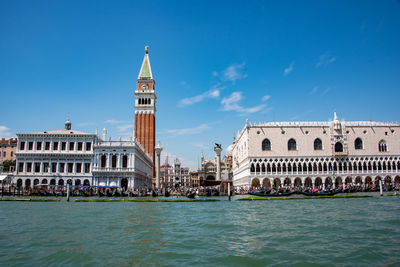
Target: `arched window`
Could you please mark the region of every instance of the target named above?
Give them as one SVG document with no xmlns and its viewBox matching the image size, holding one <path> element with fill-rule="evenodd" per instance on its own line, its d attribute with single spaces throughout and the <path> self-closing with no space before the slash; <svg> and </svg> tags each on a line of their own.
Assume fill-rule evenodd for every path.
<svg viewBox="0 0 400 267">
<path fill-rule="evenodd" d="M 104 168 L 106 167 L 106 159 L 107 159 L 106 155 L 102 155 L 101 158 L 101 167 Z"/>
<path fill-rule="evenodd" d="M 114 155 L 112 157 L 112 168 L 116 168 L 117 166 L 117 157 L 118 156 Z"/>
<path fill-rule="evenodd" d="M 379 152 L 387 152 L 387 145 L 385 141 L 383 140 L 382 139 L 379 143 Z"/>
<path fill-rule="evenodd" d="M 264 139 L 262 142 L 262 149 L 263 151 L 267 151 L 271 150 L 271 143 L 269 139 Z"/>
<path fill-rule="evenodd" d="M 123 167 L 123 168 L 127 168 L 128 164 L 128 156 L 126 155 L 124 155 L 122 159 Z"/>
<path fill-rule="evenodd" d="M 321 139 L 317 138 L 314 140 L 314 150 L 322 150 L 322 143 Z"/>
<path fill-rule="evenodd" d="M 363 142 L 361 138 L 356 138 L 354 142 L 355 149 L 363 149 Z"/>
<path fill-rule="evenodd" d="M 139 105 L 142 104 L 141 97 L 140 99 L 139 97 L 138 102 Z"/>
<path fill-rule="evenodd" d="M 335 152 L 343 152 L 343 144 L 341 142 L 337 142 L 335 145 Z"/>
<path fill-rule="evenodd" d="M 253 163 L 251 165 L 250 172 L 255 172 L 255 167 Z"/>
<path fill-rule="evenodd" d="M 297 148 L 296 141 L 294 139 L 290 139 L 288 142 L 288 150 L 291 151 L 297 150 Z"/>
</svg>

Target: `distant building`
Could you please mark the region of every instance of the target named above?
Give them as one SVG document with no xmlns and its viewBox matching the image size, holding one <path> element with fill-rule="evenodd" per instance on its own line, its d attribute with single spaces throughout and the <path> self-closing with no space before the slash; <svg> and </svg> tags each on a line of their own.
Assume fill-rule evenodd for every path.
<svg viewBox="0 0 400 267">
<path fill-rule="evenodd" d="M 199 187 L 200 185 L 200 183 L 198 173 L 197 171 L 192 171 L 189 173 L 190 177 L 190 186 L 193 187 Z"/>
<path fill-rule="evenodd" d="M 6 139 L 2 138 L 0 141 L 0 165 L 5 161 L 10 160 L 14 160 L 16 159 L 15 152 L 16 154 L 17 144 L 18 142 L 16 138 Z"/>
<path fill-rule="evenodd" d="M 198 178 L 200 182 L 204 180 L 214 181 L 216 180 L 217 172 L 217 162 L 216 158 L 213 160 L 210 159 L 205 161 L 203 151 L 201 154 L 201 167 L 197 172 Z M 232 178 L 232 173 L 231 169 L 232 163 L 232 146 L 228 146 L 226 150 L 224 159 L 221 160 L 221 180 L 224 181 L 231 180 Z"/>
<path fill-rule="evenodd" d="M 380 179 L 385 183 L 400 183 L 400 124 L 392 123 L 365 121 L 348 122 L 339 121 L 335 111 L 333 122 L 272 122 L 260 124 L 251 124 L 247 122 L 241 132 L 237 134 L 233 144 L 232 156 L 233 164 L 233 180 L 234 186 L 249 186 L 278 187 L 282 185 L 328 186 L 337 187 L 343 184 L 353 183 L 358 184 L 378 184 Z"/>
<path fill-rule="evenodd" d="M 190 179 L 189 168 L 187 167 L 181 167 L 181 162 L 176 158 L 172 166 L 168 164 L 167 167 L 164 165 L 161 166 L 160 171 L 160 175 L 161 179 L 163 182 L 167 187 L 179 187 L 183 186 L 188 187 L 190 186 Z M 166 168 L 167 170 L 168 175 L 166 175 Z"/>
</svg>

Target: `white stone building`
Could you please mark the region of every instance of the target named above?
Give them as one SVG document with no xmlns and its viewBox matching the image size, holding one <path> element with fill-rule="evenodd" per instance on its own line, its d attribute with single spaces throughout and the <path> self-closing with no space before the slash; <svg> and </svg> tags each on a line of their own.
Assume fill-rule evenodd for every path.
<svg viewBox="0 0 400 267">
<path fill-rule="evenodd" d="M 63 130 L 38 132 L 25 134 L 18 134 L 18 145 L 16 155 L 16 172 L 13 178 L 13 183 L 18 187 L 31 187 L 38 184 L 47 185 L 82 185 L 120 187 L 127 189 L 151 188 L 151 182 L 153 162 L 149 154 L 145 153 L 143 148 L 136 140 L 128 141 L 105 141 L 105 133 L 102 140 L 95 134 L 82 133 L 71 129 L 71 124 L 68 119 Z"/>
<path fill-rule="evenodd" d="M 262 186 L 267 187 L 284 185 L 327 186 L 337 187 L 341 185 L 350 183 L 359 184 L 377 184 L 380 179 L 387 184 L 400 183 L 400 124 L 392 123 L 365 121 L 351 122 L 339 121 L 335 113 L 334 120 L 327 122 L 273 122 L 258 124 L 251 124 L 246 121 L 245 127 L 237 135 L 233 143 L 232 155 L 233 159 L 233 182 L 235 187 L 254 186 Z"/>
<path fill-rule="evenodd" d="M 18 138 L 18 145 L 16 155 L 16 173 L 12 181 L 19 187 L 23 186 L 27 187 L 40 184 L 55 185 L 66 185 L 67 183 L 75 185 L 92 185 L 92 169 L 94 153 L 93 149 L 94 145 L 98 141 L 98 137 L 94 134 L 89 134 L 71 130 L 71 124 L 68 119 L 65 125 L 65 129 L 61 130 L 40 132 L 23 134 L 17 134 Z"/>
<path fill-rule="evenodd" d="M 151 188 L 152 178 L 152 168 L 153 166 L 152 159 L 149 154 L 145 153 L 143 148 L 137 140 L 133 140 L 129 141 L 99 141 L 95 146 L 95 156 L 93 170 L 93 184 L 97 186 L 114 186 L 124 188 L 125 190 L 129 188 L 133 189 L 146 188 Z"/>
</svg>

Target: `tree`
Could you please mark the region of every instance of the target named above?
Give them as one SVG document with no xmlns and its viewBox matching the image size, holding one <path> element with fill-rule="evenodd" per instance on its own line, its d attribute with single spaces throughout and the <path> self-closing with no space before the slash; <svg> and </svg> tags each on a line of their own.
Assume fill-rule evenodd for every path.
<svg viewBox="0 0 400 267">
<path fill-rule="evenodd" d="M 9 172 L 11 168 L 9 167 L 13 166 L 15 168 L 13 168 L 15 171 L 16 161 L 17 160 L 4 160 L 2 164 L 0 165 L 3 166 L 3 171 L 5 172 Z"/>
</svg>

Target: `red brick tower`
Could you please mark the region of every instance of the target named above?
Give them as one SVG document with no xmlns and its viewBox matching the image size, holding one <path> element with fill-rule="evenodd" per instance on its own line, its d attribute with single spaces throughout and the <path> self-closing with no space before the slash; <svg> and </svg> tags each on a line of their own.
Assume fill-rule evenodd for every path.
<svg viewBox="0 0 400 267">
<path fill-rule="evenodd" d="M 153 178 L 155 175 L 155 122 L 156 105 L 155 82 L 152 75 L 148 52 L 148 47 L 146 46 L 146 51 L 137 81 L 137 87 L 135 93 L 135 136 L 141 144 L 146 152 L 152 157 L 154 165 L 153 168 Z"/>
</svg>

